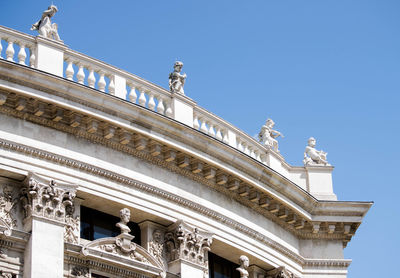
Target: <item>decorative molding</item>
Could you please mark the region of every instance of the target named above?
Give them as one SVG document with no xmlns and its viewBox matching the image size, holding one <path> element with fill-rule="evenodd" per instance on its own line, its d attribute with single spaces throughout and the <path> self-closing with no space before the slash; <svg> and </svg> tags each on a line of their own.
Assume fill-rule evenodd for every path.
<svg viewBox="0 0 400 278">
<path fill-rule="evenodd" d="M 65 255 L 64 258 L 65 263 L 76 265 L 77 267 L 81 267 L 100 271 L 121 277 L 126 278 L 148 278 L 152 276 L 148 276 L 128 270 L 123 267 L 118 267 L 113 264 L 108 264 L 104 262 L 101 262 L 95 259 L 85 259 L 79 258 L 79 255 L 73 256 L 75 255 Z"/>
<path fill-rule="evenodd" d="M 265 236 L 261 233 L 242 224 L 222 214 L 177 195 L 170 193 L 147 184 L 141 183 L 116 173 L 75 160 L 57 155 L 34 148 L 18 144 L 0 139 L 0 148 L 17 151 L 23 153 L 36 157 L 50 161 L 57 164 L 73 168 L 92 174 L 98 175 L 117 182 L 128 185 L 147 193 L 173 202 L 211 218 L 247 235 L 252 238 L 280 252 L 289 258 L 301 264 L 304 264 L 304 258 L 289 249 Z M 297 234 L 303 239 L 330 239 L 343 240 L 349 238 L 335 234 L 315 234 L 311 233 Z"/>
<path fill-rule="evenodd" d="M 208 252 L 212 243 L 212 234 L 204 231 L 201 231 L 197 228 L 193 228 L 181 220 L 179 220 L 168 228 L 168 231 L 165 235 L 165 244 L 167 261 L 170 262 L 180 259 L 186 260 L 203 267 L 208 267 Z"/>
</svg>

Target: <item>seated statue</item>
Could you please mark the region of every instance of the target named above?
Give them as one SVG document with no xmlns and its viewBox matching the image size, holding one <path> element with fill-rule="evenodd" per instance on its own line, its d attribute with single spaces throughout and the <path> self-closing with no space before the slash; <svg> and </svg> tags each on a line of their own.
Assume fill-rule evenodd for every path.
<svg viewBox="0 0 400 278">
<path fill-rule="evenodd" d="M 182 69 L 183 65 L 183 63 L 179 61 L 176 61 L 174 65 L 174 70 L 169 76 L 169 87 L 171 92 L 174 93 L 178 93 L 184 95 L 184 92 L 183 87 L 185 83 L 186 77 L 187 77 L 186 74 L 182 74 L 180 73 Z"/>
<path fill-rule="evenodd" d="M 278 151 L 278 142 L 275 138 L 280 137 L 278 136 L 285 137 L 280 132 L 273 129 L 273 128 L 275 124 L 273 120 L 271 119 L 267 119 L 266 123 L 262 127 L 260 132 L 259 133 L 259 139 L 262 144 L 276 151 Z"/>
<path fill-rule="evenodd" d="M 329 165 L 326 158 L 327 154 L 327 153 L 321 150 L 319 151 L 315 149 L 316 142 L 315 138 L 311 137 L 308 140 L 308 145 L 305 150 L 304 154 L 304 158 L 303 162 L 305 166 L 310 165 Z"/>
<path fill-rule="evenodd" d="M 56 23 L 51 23 L 51 19 L 58 10 L 56 6 L 52 5 L 47 8 L 48 9 L 43 12 L 41 19 L 32 25 L 31 30 L 38 30 L 40 36 L 42 36 L 49 39 L 55 39 L 53 40 L 61 41 L 61 40 L 58 34 L 57 25 Z"/>
</svg>

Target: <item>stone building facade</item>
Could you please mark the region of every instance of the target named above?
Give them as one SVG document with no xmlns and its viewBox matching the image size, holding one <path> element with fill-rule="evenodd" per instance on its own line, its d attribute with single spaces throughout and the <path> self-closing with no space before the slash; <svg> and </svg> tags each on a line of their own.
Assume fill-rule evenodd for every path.
<svg viewBox="0 0 400 278">
<path fill-rule="evenodd" d="M 338 201 L 333 191 L 331 175 L 333 168 L 326 160 L 326 153 L 317 150 L 311 138 L 305 153 L 305 166 L 290 166 L 278 151 L 277 134 L 270 120 L 263 128 L 258 141 L 227 122 L 202 108 L 182 92 L 186 74 L 180 74 L 181 63 L 170 76 L 170 91 L 134 75 L 66 47 L 58 36 L 56 29 L 42 29 L 44 20 L 36 25 L 40 35 L 35 37 L 4 27 L 0 29 L 0 277 L 115 277 L 180 277 L 185 278 L 250 277 L 254 278 L 281 277 L 318 277 L 345 278 L 351 261 L 343 258 L 343 252 L 372 203 Z M 42 18 L 49 20 L 47 28 L 55 28 L 50 21 L 57 9 L 49 7 Z"/>
</svg>

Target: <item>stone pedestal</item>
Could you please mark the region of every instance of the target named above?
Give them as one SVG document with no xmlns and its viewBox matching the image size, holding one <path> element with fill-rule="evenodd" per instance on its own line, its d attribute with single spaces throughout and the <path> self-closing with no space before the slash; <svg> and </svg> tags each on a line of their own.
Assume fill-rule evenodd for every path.
<svg viewBox="0 0 400 278">
<path fill-rule="evenodd" d="M 334 194 L 333 189 L 332 180 L 332 176 L 333 166 L 307 166 L 305 167 L 307 174 L 307 186 L 308 191 L 316 198 L 320 200 L 337 200 L 337 196 Z"/>
<path fill-rule="evenodd" d="M 178 121 L 191 127 L 193 127 L 193 108 L 195 104 L 192 100 L 185 96 L 174 93 L 172 98 L 173 116 L 174 119 Z"/>
<path fill-rule="evenodd" d="M 64 52 L 67 47 L 62 43 L 56 41 L 50 40 L 39 36 L 35 38 L 37 42 L 36 47 L 36 63 L 35 68 L 58 76 L 63 77 Z"/>
</svg>

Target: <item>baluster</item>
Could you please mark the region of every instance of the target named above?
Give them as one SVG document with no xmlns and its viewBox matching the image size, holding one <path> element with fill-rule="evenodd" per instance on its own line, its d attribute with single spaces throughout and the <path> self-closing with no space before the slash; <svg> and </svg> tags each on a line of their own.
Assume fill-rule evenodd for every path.
<svg viewBox="0 0 400 278">
<path fill-rule="evenodd" d="M 29 58 L 30 66 L 31 68 L 35 68 L 36 57 L 35 54 L 35 50 L 33 46 L 31 46 L 29 47 L 30 53 L 30 60 Z"/>
<path fill-rule="evenodd" d="M 216 131 L 217 129 L 216 136 L 215 135 L 216 139 L 220 140 L 221 142 L 223 138 L 222 135 L 221 130 L 217 125 L 216 127 Z"/>
<path fill-rule="evenodd" d="M 3 50 L 2 45 L 1 43 L 2 39 L 0 36 L 0 59 L 3 59 L 1 53 L 2 55 L 2 48 Z"/>
<path fill-rule="evenodd" d="M 140 94 L 138 102 L 140 104 L 138 105 L 145 106 L 146 102 L 145 91 L 145 89 L 140 88 L 139 90 Z"/>
<path fill-rule="evenodd" d="M 100 72 L 99 75 L 100 73 L 100 77 L 98 81 L 98 88 L 100 91 L 105 92 L 106 82 L 104 76 L 105 76 L 104 72 Z"/>
<path fill-rule="evenodd" d="M 236 148 L 240 151 L 242 151 L 242 147 L 240 139 L 237 137 L 236 141 L 237 147 Z"/>
<path fill-rule="evenodd" d="M 229 131 L 225 130 L 223 132 L 223 142 L 227 144 L 229 144 L 228 132 Z"/>
<path fill-rule="evenodd" d="M 202 118 L 199 118 L 200 122 L 201 120 L 201 124 L 200 131 L 201 131 L 207 134 L 208 133 L 208 129 L 206 125 L 206 120 Z"/>
<path fill-rule="evenodd" d="M 108 89 L 108 93 L 112 95 L 115 95 L 115 87 L 114 78 L 113 76 L 109 76 L 110 83 L 109 84 Z"/>
<path fill-rule="evenodd" d="M 14 61 L 13 59 L 15 51 L 14 49 L 13 42 L 14 41 L 8 40 L 8 46 L 6 50 L 6 59 L 9 61 Z"/>
<path fill-rule="evenodd" d="M 171 103 L 168 101 L 166 101 L 165 104 L 166 108 L 165 115 L 168 117 L 172 118 L 173 116 L 173 112 L 171 107 Z"/>
<path fill-rule="evenodd" d="M 213 137 L 215 137 L 214 125 L 210 122 L 207 122 L 207 124 L 209 127 L 208 134 Z"/>
<path fill-rule="evenodd" d="M 94 73 L 94 69 L 90 68 L 89 69 L 88 83 L 89 87 L 93 88 L 95 87 L 95 83 L 96 81 Z"/>
<path fill-rule="evenodd" d="M 161 114 L 164 114 L 165 108 L 163 102 L 164 102 L 163 98 L 159 97 L 158 99 L 157 112 Z"/>
<path fill-rule="evenodd" d="M 79 64 L 79 68 L 78 72 L 76 76 L 78 81 L 78 83 L 83 84 L 84 84 L 85 74 L 83 69 L 83 65 L 81 64 Z"/>
<path fill-rule="evenodd" d="M 69 80 L 73 80 L 74 72 L 73 64 L 72 60 L 67 60 L 68 65 L 67 66 L 65 73 L 67 79 Z"/>
<path fill-rule="evenodd" d="M 136 103 L 137 98 L 136 89 L 135 91 L 135 87 L 132 83 L 130 86 L 129 84 L 130 88 L 129 98 L 132 103 Z"/>
<path fill-rule="evenodd" d="M 20 43 L 19 46 L 20 44 L 20 49 L 18 53 L 18 63 L 22 65 L 26 65 L 25 62 L 25 60 L 27 56 L 25 49 L 25 47 L 24 43 Z"/>
<path fill-rule="evenodd" d="M 200 125 L 199 124 L 199 120 L 197 115 L 194 116 L 193 127 L 197 130 L 199 130 Z"/>
<path fill-rule="evenodd" d="M 150 92 L 148 93 L 149 95 L 148 107 L 149 109 L 154 111 L 156 109 L 154 109 L 156 105 L 154 100 L 154 96 L 153 93 Z"/>
<path fill-rule="evenodd" d="M 261 161 L 260 156 L 260 154 L 258 150 L 255 150 L 254 152 L 255 158 L 257 161 Z"/>
</svg>

